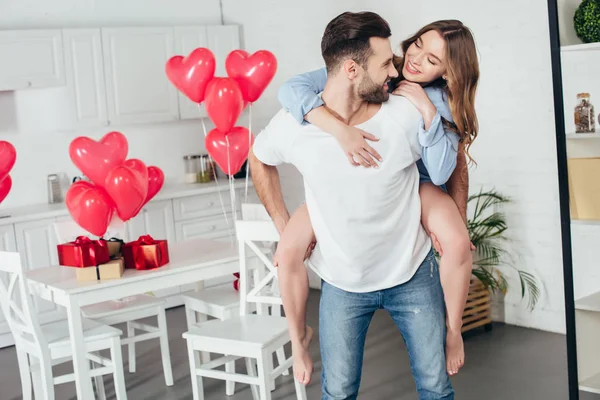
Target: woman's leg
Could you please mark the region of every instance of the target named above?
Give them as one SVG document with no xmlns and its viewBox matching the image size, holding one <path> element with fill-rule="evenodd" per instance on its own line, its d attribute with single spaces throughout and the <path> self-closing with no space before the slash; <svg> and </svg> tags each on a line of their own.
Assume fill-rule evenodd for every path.
<svg viewBox="0 0 600 400">
<path fill-rule="evenodd" d="M 462 316 L 468 294 L 472 268 L 472 256 L 468 231 L 455 203 L 450 197 L 439 188 L 430 183 L 421 183 L 420 188 L 420 195 L 422 207 L 422 223 L 426 230 L 436 238 L 441 247 L 440 276 L 446 307 L 446 323 L 447 327 L 446 348 L 446 358 L 448 374 L 455 375 L 464 363 L 464 347 L 461 333 L 462 323 Z"/>
<path fill-rule="evenodd" d="M 306 325 L 306 306 L 309 290 L 308 274 L 305 268 L 304 259 L 308 248 L 314 241 L 314 234 L 306 206 L 304 203 L 293 215 L 284 229 L 274 257 L 275 263 L 278 267 L 278 277 L 284 310 L 288 321 L 292 346 L 294 375 L 298 381 L 306 384 L 310 383 L 311 376 L 313 371 L 313 364 L 308 347 L 313 335 L 312 329 Z"/>
</svg>

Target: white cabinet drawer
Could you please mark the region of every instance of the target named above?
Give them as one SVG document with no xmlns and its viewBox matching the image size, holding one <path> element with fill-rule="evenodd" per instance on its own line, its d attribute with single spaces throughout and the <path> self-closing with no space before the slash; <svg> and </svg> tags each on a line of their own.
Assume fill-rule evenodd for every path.
<svg viewBox="0 0 600 400">
<path fill-rule="evenodd" d="M 229 235 L 229 231 L 228 226 L 231 230 L 231 234 L 234 236 L 232 214 L 227 214 L 227 222 L 223 214 L 211 217 L 194 219 L 176 222 L 175 226 L 176 236 L 176 241 L 183 241 L 196 238 L 203 238 L 208 239 L 226 237 Z"/>
<path fill-rule="evenodd" d="M 16 90 L 20 89 L 59 86 L 64 86 L 65 82 L 64 65 L 61 30 L 16 30 L 14 31 L 0 31 L 0 52 L 3 56 L 0 66 L 0 90 Z"/>
<path fill-rule="evenodd" d="M 224 220 L 223 211 L 223 206 L 226 213 L 232 213 L 231 202 L 229 191 L 223 191 L 212 193 L 173 199 L 174 211 L 174 217 L 175 221 L 179 221 L 206 216 L 220 215 Z"/>
</svg>

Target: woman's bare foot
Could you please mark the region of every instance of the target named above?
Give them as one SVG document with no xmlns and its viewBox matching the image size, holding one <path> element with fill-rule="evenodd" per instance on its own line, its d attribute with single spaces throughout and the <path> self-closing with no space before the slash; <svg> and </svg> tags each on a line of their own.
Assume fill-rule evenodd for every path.
<svg viewBox="0 0 600 400">
<path fill-rule="evenodd" d="M 299 342 L 292 342 L 293 369 L 295 377 L 297 381 L 306 385 L 310 383 L 313 370 L 313 362 L 310 356 L 309 347 L 313 337 L 313 329 L 306 325 L 306 332 L 304 338 Z"/>
<path fill-rule="evenodd" d="M 460 331 L 456 332 L 448 331 L 446 341 L 446 357 L 447 371 L 450 376 L 455 375 L 460 369 L 464 364 L 464 345 L 462 336 Z"/>
</svg>

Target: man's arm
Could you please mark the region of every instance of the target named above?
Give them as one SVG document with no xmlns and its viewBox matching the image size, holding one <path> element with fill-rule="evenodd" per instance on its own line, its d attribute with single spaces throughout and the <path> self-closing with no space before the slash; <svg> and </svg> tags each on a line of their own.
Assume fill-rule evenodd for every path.
<svg viewBox="0 0 600 400">
<path fill-rule="evenodd" d="M 273 220 L 280 235 L 288 221 L 290 216 L 283 199 L 277 167 L 264 164 L 254 154 L 251 148 L 249 155 L 250 170 L 252 171 L 252 178 L 255 189 L 260 200 Z"/>
<path fill-rule="evenodd" d="M 450 196 L 456 204 L 463 219 L 466 225 L 467 219 L 467 209 L 468 191 L 469 183 L 468 170 L 464 148 L 464 144 L 460 142 L 458 150 L 456 167 L 447 183 L 448 192 Z"/>
</svg>

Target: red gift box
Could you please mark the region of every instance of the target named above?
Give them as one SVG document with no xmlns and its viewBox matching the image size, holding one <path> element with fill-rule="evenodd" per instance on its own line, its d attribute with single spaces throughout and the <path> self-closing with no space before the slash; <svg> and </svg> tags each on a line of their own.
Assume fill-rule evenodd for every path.
<svg viewBox="0 0 600 400">
<path fill-rule="evenodd" d="M 169 259 L 168 244 L 167 240 L 154 240 L 150 235 L 140 236 L 138 240 L 124 244 L 121 249 L 122 255 L 124 259 L 126 268 L 142 270 L 146 270 L 160 267 L 168 263 Z"/>
<path fill-rule="evenodd" d="M 105 241 L 92 240 L 84 236 L 79 236 L 75 241 L 57 245 L 59 264 L 63 266 L 68 266 L 81 268 L 95 266 L 108 262 L 110 260 L 108 247 Z"/>
</svg>

